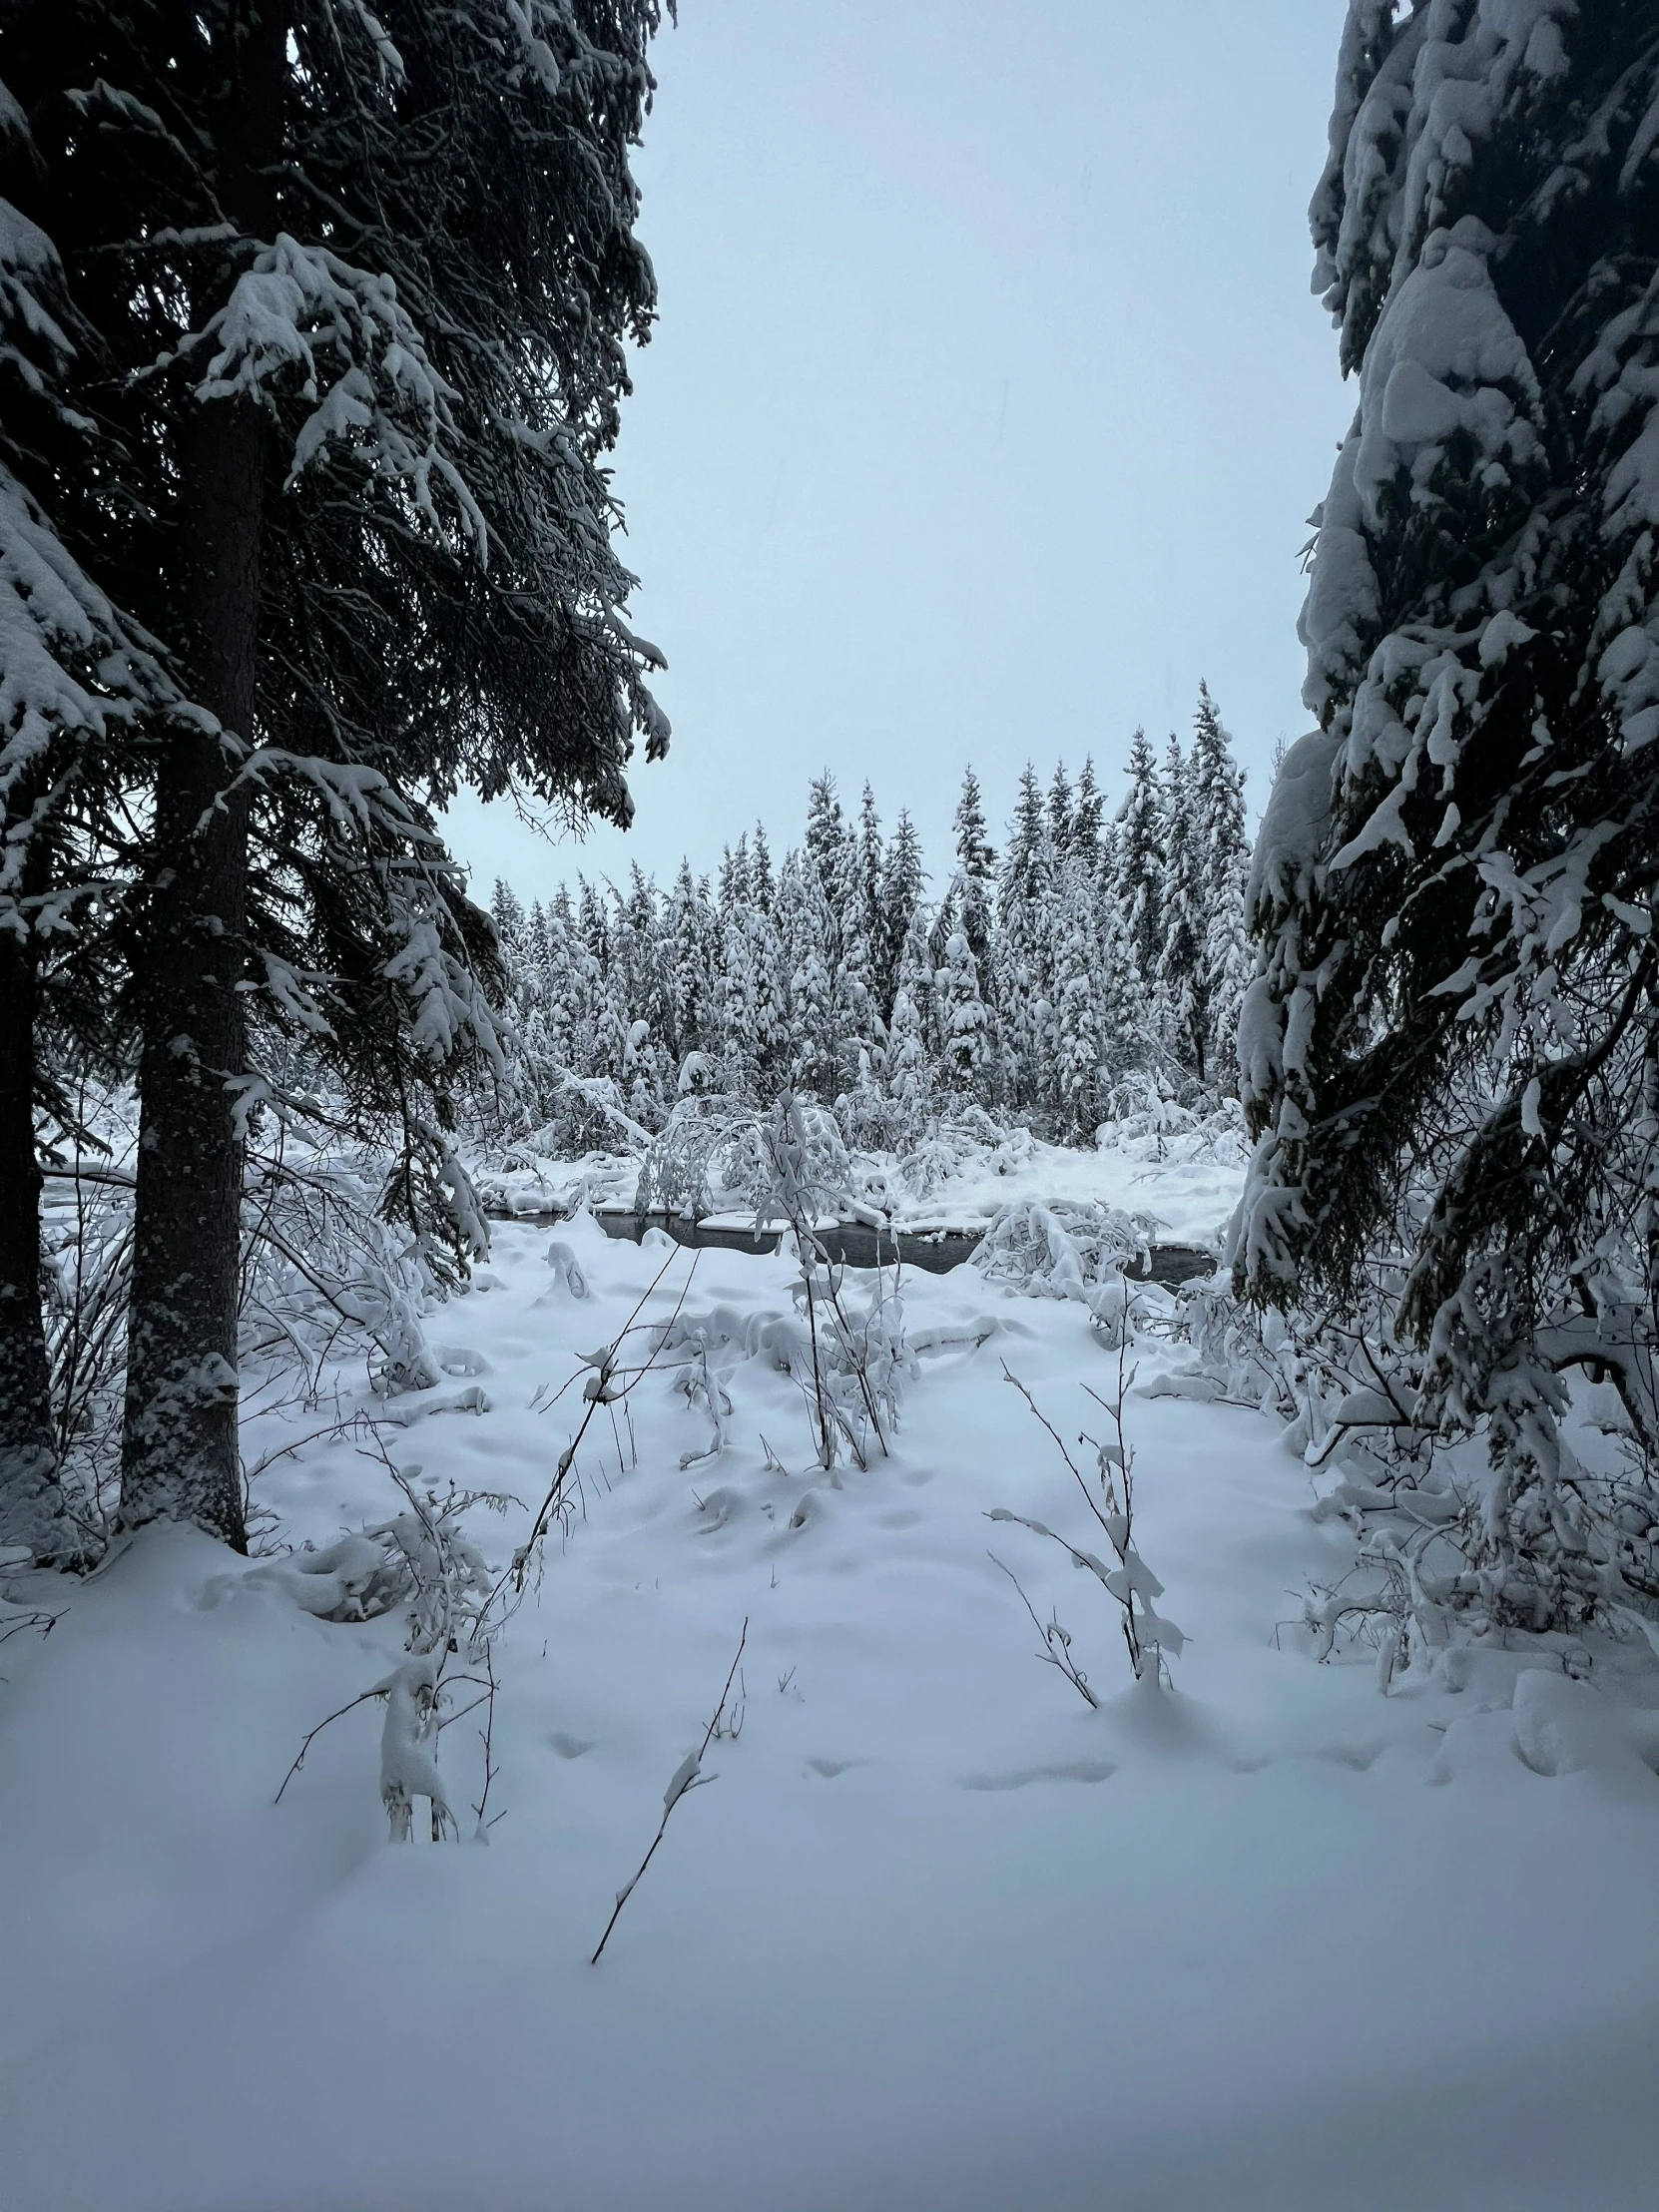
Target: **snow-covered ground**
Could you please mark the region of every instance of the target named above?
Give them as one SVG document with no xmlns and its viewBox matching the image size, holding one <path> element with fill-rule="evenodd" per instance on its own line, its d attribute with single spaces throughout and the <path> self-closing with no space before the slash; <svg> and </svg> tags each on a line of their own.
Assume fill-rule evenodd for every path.
<svg viewBox="0 0 1659 2212">
<path fill-rule="evenodd" d="M 579 1386 L 545 1404 L 669 1263 L 645 1316 L 735 1317 L 728 1448 L 700 1465 L 711 1423 L 662 1371 L 589 1428 L 579 1515 L 499 1642 L 490 1844 L 388 1846 L 373 1701 L 331 1724 L 273 1806 L 304 1732 L 396 1664 L 401 1622 L 333 1623 L 300 1612 L 272 1570 L 183 1529 L 151 1529 L 85 1585 L 12 1576 L 12 1599 L 63 1608 L 53 1632 L 0 1646 L 0 2199 L 10 2212 L 526 2212 L 548 2206 L 703 2212 L 1151 2207 L 1166 2212 L 1623 2207 L 1656 2202 L 1652 2085 L 1659 2062 L 1659 1781 L 1645 1764 L 1659 1674 L 1631 1674 L 1615 1702 L 1543 1663 L 1515 1698 L 1516 1661 L 1485 1654 L 1459 1693 L 1405 1679 L 1384 1699 L 1366 1653 L 1320 1666 L 1295 1627 L 1307 1582 L 1342 1572 L 1350 1539 L 1311 1515 L 1311 1474 L 1257 1412 L 1145 1392 L 1191 1354 L 1143 1330 L 1125 1421 L 1137 1458 L 1137 1540 L 1189 1642 L 1164 1693 L 1132 1688 L 1112 1600 L 1053 1545 L 985 1513 L 1006 1506 L 1087 1542 L 1087 1513 L 1060 1456 L 1002 1375 L 1006 1362 L 1066 1436 L 1100 1427 L 1117 1367 L 1079 1303 L 1021 1297 L 966 1269 L 904 1287 L 916 1363 L 893 1455 L 831 1482 L 814 1467 L 801 1391 L 746 1342 L 790 1307 L 786 1259 L 700 1253 L 612 1242 L 586 1220 L 500 1226 L 489 1268 L 428 1324 L 451 1372 L 440 1389 L 392 1401 L 386 1448 L 426 1479 L 540 1499 L 580 1410 Z M 258 1480 L 287 1535 L 323 1542 L 396 1506 L 383 1463 L 325 1427 L 332 1407 L 255 1431 L 251 1457 L 293 1443 Z M 1070 1196 L 1111 1197 L 1209 1239 L 1230 1201 L 1222 1169 L 1100 1159 Z M 717 1741 L 596 1967 L 587 1958 L 660 1821 L 665 1785 L 709 1722 L 746 1620 L 740 1734 Z M 1103 1709 L 1094 1713 L 1036 1653 L 1037 1633 L 991 1549 L 1065 1626 Z M 444 1732 L 441 1765 L 457 1807 L 483 1784 L 477 1712 Z M 487 1559 L 505 1564 L 527 1517 L 472 1517 Z M 487 1408 L 407 1415 L 471 1389 Z M 577 1261 L 589 1298 L 546 1255 L 555 1240 Z"/>
</svg>

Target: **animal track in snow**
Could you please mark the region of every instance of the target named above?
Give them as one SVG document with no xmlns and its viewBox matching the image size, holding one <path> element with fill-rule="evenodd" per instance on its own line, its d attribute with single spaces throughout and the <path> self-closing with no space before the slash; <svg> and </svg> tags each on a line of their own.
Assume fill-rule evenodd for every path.
<svg viewBox="0 0 1659 2212">
<path fill-rule="evenodd" d="M 1381 1755 L 1384 1746 L 1379 1743 L 1358 1746 L 1335 1746 L 1322 1749 L 1316 1755 L 1322 1760 L 1360 1772 L 1367 1771 Z"/>
<path fill-rule="evenodd" d="M 968 1790 L 996 1792 L 1020 1789 L 1039 1781 L 1068 1781 L 1098 1783 L 1110 1777 L 1116 1771 L 1113 1763 L 1102 1761 L 1076 1761 L 1034 1767 L 1003 1774 L 978 1774 L 958 1778 L 958 1786 Z"/>
<path fill-rule="evenodd" d="M 553 1732 L 549 1738 L 551 1746 L 560 1758 L 566 1760 L 578 1759 L 593 1748 L 592 1742 L 560 1732 Z"/>
</svg>

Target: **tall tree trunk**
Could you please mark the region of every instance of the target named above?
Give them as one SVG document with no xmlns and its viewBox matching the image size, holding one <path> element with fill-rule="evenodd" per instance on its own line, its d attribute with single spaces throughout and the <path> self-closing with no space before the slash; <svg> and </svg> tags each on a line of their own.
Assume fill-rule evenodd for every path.
<svg viewBox="0 0 1659 2212">
<path fill-rule="evenodd" d="M 160 1516 L 191 1520 L 247 1548 L 238 1441 L 237 1332 L 243 1161 L 233 1084 L 245 1071 L 244 1025 L 239 991 L 247 866 L 247 800 L 220 798 L 234 767 L 218 737 L 180 729 L 159 769 L 153 836 L 159 863 L 147 918 L 138 1155 L 120 1517 L 129 1526 Z M 255 699 L 265 427 L 257 406 L 240 397 L 203 406 L 186 469 L 185 500 L 193 536 L 191 674 L 193 696 L 239 737 L 252 732 Z"/>
<path fill-rule="evenodd" d="M 33 1115 L 36 978 L 34 947 L 0 926 L 0 1545 L 27 1545 L 35 1557 L 50 1560 L 69 1548 L 59 1486 L 42 1308 L 40 1198 L 42 1181 L 37 1161 Z"/>
<path fill-rule="evenodd" d="M 243 1156 L 235 1084 L 245 1070 L 245 1033 L 240 993 L 248 845 L 247 797 L 221 798 L 235 766 L 220 738 L 181 724 L 158 772 L 143 996 L 139 1139 L 120 1516 L 130 1526 L 161 1516 L 190 1520 L 247 1549 L 238 1434 L 238 1304 Z M 268 418 L 253 400 L 241 395 L 198 404 L 183 443 L 179 511 L 191 694 L 229 733 L 251 744 L 255 727 Z M 277 0 L 244 0 L 223 26 L 226 93 L 217 131 L 222 206 L 246 235 L 270 237 L 275 215 L 272 176 L 278 150 L 285 25 Z"/>
</svg>

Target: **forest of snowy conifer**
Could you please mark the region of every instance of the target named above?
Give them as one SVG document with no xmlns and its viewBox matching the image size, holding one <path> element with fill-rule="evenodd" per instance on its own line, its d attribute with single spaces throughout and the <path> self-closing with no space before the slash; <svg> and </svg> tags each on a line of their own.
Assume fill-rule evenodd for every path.
<svg viewBox="0 0 1659 2212">
<path fill-rule="evenodd" d="M 763 825 L 727 845 L 714 886 L 684 862 L 666 894 L 636 867 L 626 888 L 585 882 L 529 904 L 499 881 L 492 907 L 509 979 L 511 1105 L 554 1152 L 579 1152 L 616 1134 L 608 1106 L 655 1132 L 679 1096 L 718 1093 L 751 1107 L 793 1090 L 832 1105 L 848 1142 L 872 1150 L 911 1150 L 940 1112 L 973 1105 L 1064 1143 L 1090 1146 L 1101 1123 L 1162 1097 L 1191 1106 L 1237 1090 L 1232 1040 L 1251 963 L 1243 924 L 1249 857 L 1242 776 L 1208 689 L 1202 691 L 1189 749 L 1173 734 L 1161 763 L 1141 731 L 1134 734 L 1121 798 L 1098 785 L 1091 760 L 1071 783 L 1063 764 L 1045 789 L 1027 766 L 1000 851 L 988 839 L 984 799 L 971 769 L 964 775 L 945 868 L 931 871 L 907 815 L 885 835 L 870 788 L 849 821 L 829 771 L 812 783 L 804 841 L 774 858 Z"/>
<path fill-rule="evenodd" d="M 1574 2212 L 1653 2201 L 1659 1774 L 1659 10 L 1651 0 L 1348 0 L 1312 225 L 1316 282 L 1357 396 L 1308 552 L 1306 734 L 1278 758 L 1258 823 L 1211 691 L 1163 752 L 1136 730 L 1121 762 L 962 779 L 948 850 L 820 772 L 798 843 L 734 816 L 717 870 L 479 891 L 450 848 L 458 795 L 624 830 L 669 744 L 608 461 L 658 301 L 631 156 L 651 116 L 660 1 L 15 0 L 0 10 L 0 2114 L 5 2212 L 438 2212 L 458 2202 L 590 2212 Z M 1195 40 L 1192 78 L 1220 118 L 1239 94 Z"/>
</svg>

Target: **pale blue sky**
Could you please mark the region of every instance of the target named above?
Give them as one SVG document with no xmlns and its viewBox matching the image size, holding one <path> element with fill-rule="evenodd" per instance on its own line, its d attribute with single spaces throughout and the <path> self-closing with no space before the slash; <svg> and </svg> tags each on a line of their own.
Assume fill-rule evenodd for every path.
<svg viewBox="0 0 1659 2212">
<path fill-rule="evenodd" d="M 550 847 L 500 807 L 459 806 L 448 830 L 483 891 L 502 872 L 529 898 L 578 871 L 621 879 L 633 859 L 665 878 L 687 850 L 700 872 L 760 814 L 778 846 L 798 838 L 808 778 L 829 765 L 852 806 L 867 777 L 887 824 L 907 805 L 939 875 L 961 767 L 973 761 L 999 837 L 1021 764 L 1093 756 L 1113 799 L 1131 731 L 1187 728 L 1201 675 L 1220 701 L 1260 808 L 1275 744 L 1302 731 L 1299 555 L 1354 401 L 1338 378 L 1334 332 L 1310 289 L 1305 209 L 1323 159 L 1342 0 L 687 0 L 655 50 L 660 92 L 637 162 L 662 313 L 625 410 L 615 475 L 629 515 L 625 557 L 642 578 L 631 620 L 669 656 L 658 694 L 676 729 L 668 761 L 635 767 L 636 827 Z"/>
</svg>

